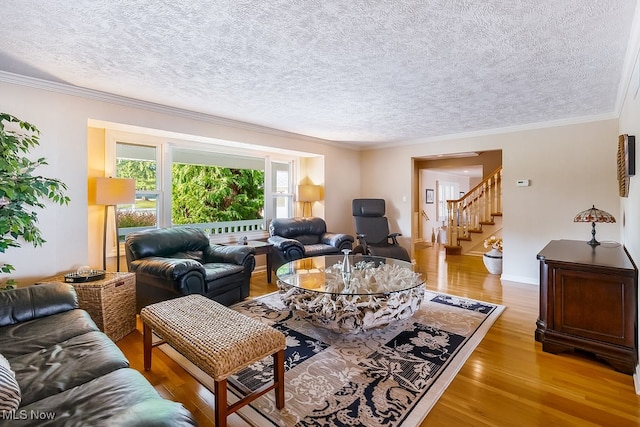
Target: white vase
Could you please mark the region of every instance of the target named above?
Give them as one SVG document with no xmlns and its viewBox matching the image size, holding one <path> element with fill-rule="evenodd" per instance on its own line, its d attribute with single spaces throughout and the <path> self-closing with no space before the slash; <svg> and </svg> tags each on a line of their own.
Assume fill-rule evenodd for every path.
<svg viewBox="0 0 640 427">
<path fill-rule="evenodd" d="M 483 255 L 483 261 L 487 269 L 490 274 L 502 274 L 502 252 L 497 249 L 493 248 L 491 250 Z"/>
</svg>

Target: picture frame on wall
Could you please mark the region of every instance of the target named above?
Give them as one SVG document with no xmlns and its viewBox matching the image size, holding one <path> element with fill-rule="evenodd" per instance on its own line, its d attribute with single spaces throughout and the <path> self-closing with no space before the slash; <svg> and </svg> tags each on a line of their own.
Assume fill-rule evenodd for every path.
<svg viewBox="0 0 640 427">
<path fill-rule="evenodd" d="M 633 135 L 624 134 L 619 136 L 617 158 L 617 176 L 619 187 L 619 193 L 620 197 L 628 197 L 630 181 L 630 177 L 635 175 L 635 171 L 636 167 L 635 162 L 635 136 Z"/>
<path fill-rule="evenodd" d="M 433 204 L 434 202 L 434 189 L 426 189 L 426 204 Z"/>
</svg>

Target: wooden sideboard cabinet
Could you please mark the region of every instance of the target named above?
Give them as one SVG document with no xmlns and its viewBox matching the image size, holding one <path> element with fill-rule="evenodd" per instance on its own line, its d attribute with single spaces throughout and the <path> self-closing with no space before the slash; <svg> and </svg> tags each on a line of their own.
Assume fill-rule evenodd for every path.
<svg viewBox="0 0 640 427">
<path fill-rule="evenodd" d="M 592 353 L 595 357 L 608 363 L 615 369 L 626 374 L 633 374 L 637 363 L 637 297 L 638 274 L 636 266 L 624 247 L 618 244 L 606 243 L 593 247 L 584 241 L 564 240 L 553 240 L 536 256 L 540 263 L 540 312 L 534 339 L 542 343 L 543 351 L 553 353 L 580 350 Z"/>
</svg>

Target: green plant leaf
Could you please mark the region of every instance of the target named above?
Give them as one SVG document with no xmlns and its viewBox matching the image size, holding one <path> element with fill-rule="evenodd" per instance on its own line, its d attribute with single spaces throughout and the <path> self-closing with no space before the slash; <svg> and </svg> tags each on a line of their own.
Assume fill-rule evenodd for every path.
<svg viewBox="0 0 640 427">
<path fill-rule="evenodd" d="M 28 208 L 45 208 L 44 198 L 60 205 L 67 205 L 71 199 L 63 193 L 67 190 L 66 185 L 57 179 L 31 174 L 40 166 L 49 164 L 43 156 L 34 161 L 24 156 L 33 148 L 39 145 L 40 132 L 37 127 L 6 113 L 0 113 L 0 196 L 8 199 L 9 203 L 0 208 L 0 252 L 4 252 L 11 247 L 20 247 L 21 242 L 31 243 L 35 247 L 42 245 L 45 241 L 37 225 L 38 221 L 37 213 Z M 9 263 L 0 264 L 0 272 L 7 273 L 15 270 Z"/>
</svg>

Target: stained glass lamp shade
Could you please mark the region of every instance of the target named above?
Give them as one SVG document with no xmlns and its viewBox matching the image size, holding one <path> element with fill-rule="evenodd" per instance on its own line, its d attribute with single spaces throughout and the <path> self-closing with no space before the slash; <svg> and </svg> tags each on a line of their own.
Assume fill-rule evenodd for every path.
<svg viewBox="0 0 640 427">
<path fill-rule="evenodd" d="M 594 247 L 601 244 L 595 239 L 596 232 L 595 228 L 596 222 L 603 223 L 615 223 L 616 221 L 612 215 L 605 211 L 596 208 L 593 204 L 592 207 L 577 214 L 574 219 L 574 222 L 592 222 L 592 239 L 587 243 Z"/>
</svg>

